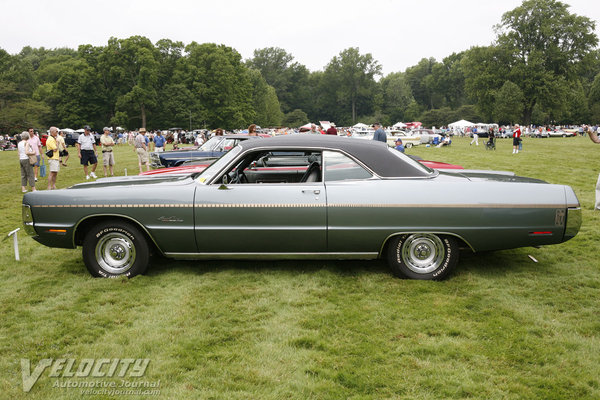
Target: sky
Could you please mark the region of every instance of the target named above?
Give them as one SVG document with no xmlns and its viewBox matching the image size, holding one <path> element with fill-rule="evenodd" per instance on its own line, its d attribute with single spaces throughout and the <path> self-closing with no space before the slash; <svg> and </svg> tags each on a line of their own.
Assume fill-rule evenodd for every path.
<svg viewBox="0 0 600 400">
<path fill-rule="evenodd" d="M 466 50 L 473 46 L 487 46 L 495 40 L 494 25 L 500 22 L 502 14 L 522 4 L 521 0 L 344 0 L 304 0 L 300 1 L 270 0 L 237 1 L 231 0 L 196 1 L 190 0 L 106 0 L 102 1 L 88 0 L 0 0 L 0 13 L 4 16 L 0 25 L 0 48 L 12 54 L 19 53 L 24 46 L 52 48 L 67 47 L 76 49 L 80 44 L 106 45 L 110 37 L 125 38 L 135 35 L 145 36 L 153 42 L 166 38 L 188 44 L 192 42 L 225 44 L 237 50 L 244 59 L 251 58 L 254 50 L 269 47 L 281 47 L 293 56 L 295 61 L 306 66 L 311 71 L 323 70 L 332 58 L 348 47 L 358 47 L 361 54 L 370 53 L 381 65 L 384 74 L 402 71 L 416 64 L 423 58 L 433 57 L 439 61 L 455 52 Z M 600 0 L 564 0 L 570 6 L 570 12 L 596 20 L 596 33 L 600 38 Z"/>
</svg>

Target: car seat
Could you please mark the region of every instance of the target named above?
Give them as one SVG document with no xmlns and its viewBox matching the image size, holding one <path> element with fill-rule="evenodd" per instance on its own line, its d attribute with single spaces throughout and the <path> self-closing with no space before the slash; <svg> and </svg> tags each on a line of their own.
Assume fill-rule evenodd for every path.
<svg viewBox="0 0 600 400">
<path fill-rule="evenodd" d="M 304 183 L 305 182 L 320 182 L 321 180 L 321 170 L 320 166 L 318 162 L 314 161 L 309 166 L 302 177 L 300 181 L 300 182 Z"/>
</svg>

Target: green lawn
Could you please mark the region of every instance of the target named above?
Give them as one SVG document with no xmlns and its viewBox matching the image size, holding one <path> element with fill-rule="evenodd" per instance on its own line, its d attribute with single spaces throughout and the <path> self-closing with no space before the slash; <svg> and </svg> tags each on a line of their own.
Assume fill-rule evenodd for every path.
<svg viewBox="0 0 600 400">
<path fill-rule="evenodd" d="M 0 399 L 124 398 L 120 395 L 82 396 L 81 389 L 53 387 L 62 381 L 86 382 L 96 380 L 120 383 L 122 378 L 54 378 L 47 368 L 28 394 L 22 391 L 21 359 L 31 359 L 32 370 L 42 358 L 58 359 L 147 358 L 151 360 L 143 378 L 123 378 L 131 382 L 160 380 L 160 393 L 150 398 L 279 399 L 401 398 L 406 399 L 476 398 L 481 399 L 600 399 L 600 266 L 599 257 L 600 212 L 593 210 L 595 184 L 600 170 L 600 148 L 586 138 L 524 139 L 524 152 L 513 156 L 510 139 L 498 140 L 496 151 L 486 151 L 483 145 L 470 147 L 468 138 L 456 138 L 450 148 L 417 147 L 409 150 L 423 158 L 461 164 L 466 168 L 506 170 L 552 182 L 572 185 L 582 204 L 584 221 L 578 237 L 562 245 L 475 254 L 463 251 L 457 270 L 443 283 L 395 279 L 383 261 L 279 262 L 176 262 L 162 259 L 154 260 L 147 275 L 130 279 L 92 279 L 83 264 L 80 250 L 47 249 L 19 231 L 21 262 L 14 261 L 11 239 L 0 240 Z M 19 168 L 16 152 L 1 152 L 0 157 L 0 200 L 4 209 L 0 223 L 2 237 L 21 225 Z M 83 172 L 73 155 L 68 166 L 60 171 L 57 185 L 62 188 L 83 180 Z M 121 146 L 116 153 L 118 174 L 137 171 L 137 160 L 131 147 Z"/>
</svg>

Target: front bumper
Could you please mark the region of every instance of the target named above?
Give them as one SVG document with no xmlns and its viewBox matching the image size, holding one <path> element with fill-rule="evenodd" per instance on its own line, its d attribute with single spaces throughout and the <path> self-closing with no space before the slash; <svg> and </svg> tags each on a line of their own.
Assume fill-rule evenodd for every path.
<svg viewBox="0 0 600 400">
<path fill-rule="evenodd" d="M 34 226 L 33 218 L 30 205 L 24 204 L 22 206 L 22 218 L 25 232 L 29 235 L 31 236 L 35 236 L 36 232 Z"/>
</svg>

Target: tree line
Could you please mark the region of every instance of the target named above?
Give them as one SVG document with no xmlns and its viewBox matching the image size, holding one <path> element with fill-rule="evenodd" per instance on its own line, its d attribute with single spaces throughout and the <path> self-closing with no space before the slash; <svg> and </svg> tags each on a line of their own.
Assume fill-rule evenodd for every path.
<svg viewBox="0 0 600 400">
<path fill-rule="evenodd" d="M 518 7 L 505 13 L 496 28 L 496 39 L 492 45 L 472 48 L 437 61 L 433 58 L 424 59 L 403 71 L 382 75 L 381 65 L 369 54 L 361 54 L 359 48 L 347 48 L 334 57 L 321 71 L 310 71 L 284 49 L 272 47 L 254 50 L 253 57 L 245 61 L 234 48 L 211 43 L 184 43 L 165 39 L 153 43 L 146 37 L 110 38 L 106 46 L 80 45 L 77 50 L 65 48 L 53 49 L 25 47 L 13 56 L 0 48 L 0 132 L 14 133 L 31 126 L 44 127 L 51 125 L 76 128 L 88 124 L 97 127 L 108 125 L 130 128 L 144 127 L 151 129 L 174 127 L 236 129 L 255 123 L 261 126 L 298 126 L 310 121 L 331 120 L 340 125 L 380 121 L 387 125 L 400 121 L 420 121 L 427 125 L 444 125 L 459 119 L 500 123 L 575 124 L 600 122 L 600 54 L 594 20 L 570 13 L 567 4 L 554 0 L 526 0 Z"/>
</svg>

